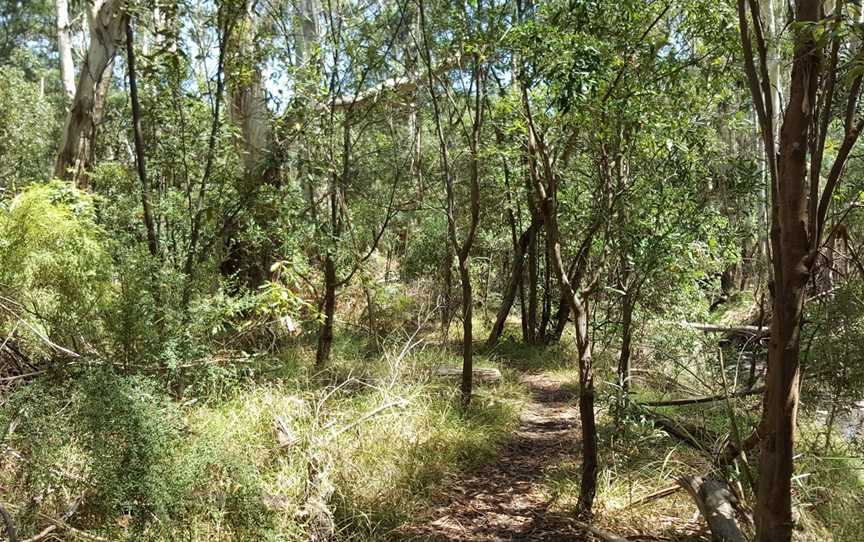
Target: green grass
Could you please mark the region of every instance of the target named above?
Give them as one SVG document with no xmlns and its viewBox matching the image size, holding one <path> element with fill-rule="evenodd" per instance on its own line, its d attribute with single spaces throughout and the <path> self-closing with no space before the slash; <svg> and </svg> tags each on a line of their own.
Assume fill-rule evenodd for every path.
<svg viewBox="0 0 864 542">
<path fill-rule="evenodd" d="M 825 426 L 807 418 L 799 421 L 799 437 L 793 485 L 793 501 L 799 520 L 799 540 L 804 541 L 828 540 L 834 542 L 852 542 L 864 540 L 864 518 L 859 514 L 864 505 L 864 457 L 860 443 L 849 442 L 839 435 L 833 435 L 831 448 L 824 449 Z"/>
<path fill-rule="evenodd" d="M 114 374 L 98 378 L 49 375 L 22 388 L 0 407 L 0 429 L 6 428 L 4 461 L 0 466 L 0 501 L 10 506 L 24 536 L 31 536 L 47 523 L 35 511 L 59 518 L 81 494 L 85 500 L 68 522 L 80 529 L 115 540 L 306 540 L 316 532 L 331 535 L 337 541 L 387 540 L 399 526 L 430 506 L 433 496 L 450 480 L 495 457 L 499 446 L 514 430 L 528 390 L 519 382 L 523 372 L 542 373 L 576 391 L 579 377 L 569 336 L 560 345 L 530 346 L 506 337 L 493 349 L 476 353 L 475 365 L 501 368 L 502 383 L 477 386 L 469 411 L 459 409 L 458 383 L 432 378 L 434 367 L 461 365 L 458 350 L 437 346 L 434 332 L 404 356 L 396 338 L 385 341 L 383 353 L 376 353 L 365 338 L 340 332 L 334 345 L 333 359 L 324 371 L 313 367 L 314 345 L 304 341 L 274 354 L 208 364 L 185 371 L 185 395 L 172 397 L 156 379 Z M 708 473 L 711 458 L 678 442 L 635 415 L 617 426 L 608 409 L 614 396 L 614 347 L 595 353 L 601 467 L 596 504 L 597 524 L 617 533 L 646 533 L 673 540 L 694 540 L 693 504 L 683 491 L 634 507 L 642 497 L 672 485 L 677 475 Z M 833 450 L 823 451 L 824 430 L 802 412 L 796 469 L 795 503 L 800 516 L 799 540 L 864 541 L 864 524 L 856 514 L 864 504 L 864 463 L 860 452 L 835 437 Z M 573 513 L 579 490 L 579 453 L 545 469 L 545 488 L 555 512 Z M 726 404 L 659 409 L 671 416 L 708 427 L 722 435 L 730 431 Z M 741 427 L 754 424 L 759 398 L 736 399 Z M 674 374 L 681 368 L 645 358 L 639 362 L 656 373 Z M 643 399 L 656 397 L 640 384 Z M 476 337 L 486 338 L 478 323 Z"/>
<path fill-rule="evenodd" d="M 501 384 L 477 386 L 470 409 L 460 410 L 457 384 L 430 378 L 433 366 L 459 362 L 455 354 L 430 345 L 419 346 L 402 358 L 394 348 L 375 358 L 368 357 L 365 346 L 344 338 L 335 345 L 333 363 L 323 372 L 311 367 L 311 351 L 305 347 L 273 357 L 255 358 L 245 364 L 244 376 L 224 385 L 212 385 L 219 377 L 207 372 L 208 386 L 193 384 L 186 389 L 208 389 L 208 394 L 176 400 L 156 394 L 154 404 L 166 406 L 177 417 L 156 420 L 172 428 L 167 434 L 137 439 L 135 423 L 123 421 L 129 434 L 119 434 L 119 449 L 161 449 L 158 455 L 142 453 L 149 461 L 138 469 L 154 481 L 152 493 L 140 497 L 167 505 L 158 509 L 145 502 L 103 505 L 101 497 L 112 493 L 91 476 L 98 462 L 79 439 L 81 410 L 77 405 L 88 400 L 84 390 L 62 394 L 54 382 L 29 384 L 30 394 L 44 406 L 22 425 L 8 444 L 23 459 L 0 466 L 0 501 L 17 504 L 13 509 L 24 536 L 32 536 L 44 523 L 24 503 L 39 501 L 39 511 L 59 518 L 79 491 L 85 495 L 85 506 L 68 521 L 75 526 L 117 540 L 307 540 L 313 531 L 330 531 L 337 540 L 377 540 L 429 505 L 433 493 L 459 472 L 494 458 L 498 446 L 514 429 L 527 391 L 507 369 Z M 48 442 L 57 453 L 49 453 L 32 441 L 47 422 L 57 431 Z M 2 413 L 5 420 L 16 417 L 9 402 Z M 103 468 L 122 478 L 122 469 L 110 464 Z M 498 365 L 494 359 L 480 358 L 478 365 Z M 26 481 L 40 477 L 50 479 L 34 486 Z M 98 424 L 87 425 L 98 434 Z"/>
</svg>

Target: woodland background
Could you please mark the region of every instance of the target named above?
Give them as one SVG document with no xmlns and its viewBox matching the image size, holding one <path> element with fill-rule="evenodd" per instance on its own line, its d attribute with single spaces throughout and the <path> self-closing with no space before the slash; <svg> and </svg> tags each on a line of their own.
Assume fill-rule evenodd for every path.
<svg viewBox="0 0 864 542">
<path fill-rule="evenodd" d="M 864 392 L 864 267 L 862 237 L 864 169 L 857 140 L 864 122 L 859 106 L 864 68 L 862 9 L 858 1 L 554 0 L 218 0 L 3 0 L 0 4 L 0 500 L 24 540 L 389 540 L 431 503 L 436 492 L 496 459 L 531 397 L 522 375 L 537 372 L 564 383 L 579 414 L 580 443 L 568 458 L 543 470 L 550 509 L 623 535 L 661 540 L 699 540 L 711 536 L 675 479 L 711 475 L 733 498 L 741 534 L 760 541 L 864 539 L 864 468 L 861 427 Z"/>
</svg>

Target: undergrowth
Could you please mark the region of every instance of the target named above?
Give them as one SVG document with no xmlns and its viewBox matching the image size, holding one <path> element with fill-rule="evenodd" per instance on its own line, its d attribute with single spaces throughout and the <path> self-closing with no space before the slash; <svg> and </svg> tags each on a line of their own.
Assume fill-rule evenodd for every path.
<svg viewBox="0 0 864 542">
<path fill-rule="evenodd" d="M 179 398 L 156 386 L 156 379 L 119 373 L 112 369 L 89 370 L 84 377 L 48 375 L 19 389 L 2 407 L 3 461 L 0 465 L 0 502 L 9 503 L 22 535 L 30 536 L 45 524 L 43 513 L 58 519 L 70 514 L 78 526 L 115 540 L 306 540 L 316 536 L 347 540 L 374 540 L 382 537 L 428 504 L 430 495 L 447 479 L 494 456 L 499 442 L 514 429 L 525 391 L 508 370 L 500 384 L 478 387 L 469 411 L 460 411 L 457 385 L 431 377 L 434 366 L 457 362 L 452 353 L 420 345 L 407 352 L 396 348 L 377 359 L 355 360 L 364 347 L 344 339 L 336 348 L 334 362 L 325 372 L 315 372 L 304 349 L 250 360 L 245 375 L 219 387 L 221 393 Z"/>
</svg>

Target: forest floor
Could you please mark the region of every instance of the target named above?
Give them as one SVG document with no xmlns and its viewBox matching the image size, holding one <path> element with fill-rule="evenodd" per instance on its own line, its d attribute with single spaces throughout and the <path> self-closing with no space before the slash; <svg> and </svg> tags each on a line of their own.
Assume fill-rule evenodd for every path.
<svg viewBox="0 0 864 542">
<path fill-rule="evenodd" d="M 411 524 L 400 530 L 398 538 L 405 540 L 495 542 L 504 541 L 548 541 L 575 542 L 591 540 L 577 528 L 570 518 L 550 511 L 550 496 L 544 489 L 544 469 L 579 453 L 578 422 L 573 401 L 573 392 L 545 374 L 530 374 L 522 378 L 531 391 L 532 400 L 527 404 L 521 416 L 520 425 L 510 440 L 504 444 L 497 459 L 445 488 L 436 499 L 436 505 Z"/>
</svg>

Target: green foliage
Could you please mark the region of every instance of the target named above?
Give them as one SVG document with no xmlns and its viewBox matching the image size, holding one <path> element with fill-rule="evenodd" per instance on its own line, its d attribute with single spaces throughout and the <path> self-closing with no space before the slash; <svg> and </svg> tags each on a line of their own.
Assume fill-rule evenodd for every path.
<svg viewBox="0 0 864 542">
<path fill-rule="evenodd" d="M 267 318 L 280 322 L 288 333 L 294 333 L 301 320 L 309 320 L 320 321 L 321 317 L 314 305 L 304 298 L 300 275 L 296 268 L 302 268 L 302 263 L 279 261 L 270 266 L 270 272 L 273 278 L 260 287 L 260 291 L 257 300 L 257 311 Z"/>
<path fill-rule="evenodd" d="M 848 436 L 825 426 L 817 420 L 808 417 L 799 425 L 798 446 L 799 454 L 793 483 L 795 488 L 795 511 L 799 526 L 799 534 L 804 541 L 829 539 L 835 542 L 852 542 L 860 539 L 864 533 L 864 522 L 856 512 L 864 503 L 864 463 L 861 440 L 849 440 Z M 826 431 L 834 432 L 833 438 L 829 443 L 825 437 Z"/>
<path fill-rule="evenodd" d="M 25 339 L 28 352 L 35 355 L 45 355 L 51 352 L 41 335 L 66 348 L 96 347 L 103 337 L 102 312 L 111 300 L 113 265 L 103 246 L 104 232 L 95 222 L 95 211 L 92 197 L 59 182 L 31 186 L 12 199 L 4 202 L 0 214 L 0 258 L 4 263 L 0 270 L 0 289 L 4 297 L 4 308 L 0 322 L 7 336 L 14 328 Z M 26 325 L 18 325 L 22 319 Z"/>
<path fill-rule="evenodd" d="M 805 367 L 804 390 L 805 397 L 809 397 L 814 407 L 827 408 L 830 416 L 843 418 L 851 412 L 858 412 L 860 407 L 856 404 L 864 394 L 864 281 L 853 279 L 837 287 L 830 295 L 808 304 L 808 323 L 804 331 L 802 363 Z"/>
<path fill-rule="evenodd" d="M 402 271 L 406 280 L 427 276 L 436 276 L 443 265 L 443 250 L 448 242 L 446 230 L 446 216 L 442 214 L 436 214 L 423 221 L 419 227 L 412 228 L 411 232 L 413 237 L 408 245 L 406 254 L 402 259 Z"/>
<path fill-rule="evenodd" d="M 52 1 L 0 1 L 0 360 L 3 494 L 28 536 L 83 498 L 70 525 L 118 540 L 372 540 L 392 537 L 391 529 L 426 506 L 440 483 L 492 455 L 514 425 L 525 393 L 510 370 L 547 372 L 573 392 L 579 379 L 568 329 L 556 345 L 525 345 L 514 320 L 494 350 L 475 352 L 476 365 L 503 365 L 504 383 L 477 387 L 470 410 L 459 410 L 456 386 L 430 377 L 437 366 L 460 364 L 455 352 L 431 345 L 445 296 L 452 299 L 450 339 L 458 339 L 458 274 L 450 261 L 441 146 L 447 148 L 458 238 L 466 234 L 472 157 L 478 157 L 480 220 L 468 275 L 485 316 L 495 310 L 513 267 L 512 243 L 538 216 L 532 176 L 553 173 L 563 264 L 580 275 L 589 307 L 602 446 L 599 508 L 645 527 L 659 515 L 689 517 L 693 507 L 682 494 L 646 510 L 626 510 L 637 491 L 659 489 L 672 476 L 709 468 L 704 455 L 677 447 L 634 408 L 608 424 L 605 405 L 627 405 L 615 375 L 624 299 L 633 301 L 633 399 L 708 394 L 723 387 L 715 340 L 669 320 L 744 322 L 754 314 L 748 290 L 731 296 L 722 313 L 707 307 L 733 267 L 753 281 L 763 281 L 766 180 L 742 70 L 735 7 L 706 0 L 426 3 L 422 29 L 416 3 L 166 2 L 128 7 L 142 48 L 136 52 L 146 171 L 158 251 L 148 249 L 132 127 L 126 62 L 114 62 L 83 191 L 49 179 L 68 99 L 58 83 Z M 825 459 L 825 453 L 862 455 L 846 436 L 816 424 L 846 419 L 864 391 L 864 292 L 855 279 L 807 308 L 802 414 L 804 445 L 797 495 L 808 527 L 819 534 L 860 505 L 859 459 Z M 841 38 L 835 101 L 843 105 L 864 63 L 848 44 L 863 35 L 856 3 L 846 3 L 843 16 L 786 28 L 777 50 L 782 67 L 791 53 L 791 35 L 812 37 L 820 46 Z M 535 285 L 540 309 L 553 319 L 560 292 L 542 227 L 523 272 L 522 305 Z M 311 345 L 321 322 L 324 259 L 335 263 L 337 326 L 330 366 L 312 366 Z M 832 203 L 852 232 L 861 228 L 862 163 L 852 160 Z M 566 508 L 576 495 L 578 460 L 550 466 L 548 485 L 557 506 Z M 720 404 L 678 410 L 723 435 L 729 432 L 728 414 Z M 468 144 L 478 80 L 485 93 L 477 149 Z M 527 106 L 550 162 L 528 153 Z M 758 398 L 737 401 L 739 426 L 754 426 Z M 71 2 L 74 36 L 86 25 L 85 2 Z M 833 155 L 846 134 L 830 123 L 826 156 Z M 854 541 L 861 526 L 847 521 L 833 534 Z M 55 364 L 61 346 L 83 354 L 72 363 Z M 399 353 L 407 335 L 418 349 Z M 306 3 L 319 5 L 320 14 L 302 13 Z M 835 488 L 841 502 L 824 504 Z M 772 60 L 776 36 L 766 35 Z"/>
<path fill-rule="evenodd" d="M 80 426 L 80 447 L 90 459 L 88 480 L 97 490 L 88 497 L 94 511 L 105 516 L 127 515 L 139 523 L 152 517 L 161 518 L 176 512 L 184 480 L 172 471 L 171 458 L 181 438 L 181 421 L 177 406 L 158 390 L 155 382 L 138 377 L 120 377 L 104 371 L 87 376 L 80 384 L 81 402 L 75 417 Z"/>
<path fill-rule="evenodd" d="M 56 122 L 54 112 L 49 101 L 40 92 L 39 85 L 26 79 L 22 71 L 12 66 L 0 66 L 0 196 L 6 189 L 14 193 L 34 181 L 47 181 L 47 175 L 53 159 Z"/>
<path fill-rule="evenodd" d="M 136 378 L 121 378 L 103 371 L 60 385 L 58 380 L 47 378 L 23 388 L 13 395 L 3 411 L 3 422 L 8 426 L 6 444 L 19 452 L 24 463 L 19 466 L 22 477 L 16 481 L 23 497 L 21 510 L 32 510 L 45 498 L 52 507 L 63 508 L 71 501 L 83 496 L 87 510 L 102 517 L 115 517 L 119 514 L 128 515 L 137 522 L 154 517 L 162 517 L 177 504 L 177 480 L 170 475 L 169 460 L 180 435 L 176 407 L 154 388 L 154 383 Z"/>
</svg>

